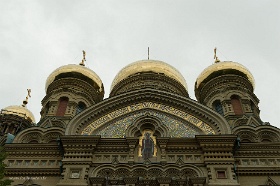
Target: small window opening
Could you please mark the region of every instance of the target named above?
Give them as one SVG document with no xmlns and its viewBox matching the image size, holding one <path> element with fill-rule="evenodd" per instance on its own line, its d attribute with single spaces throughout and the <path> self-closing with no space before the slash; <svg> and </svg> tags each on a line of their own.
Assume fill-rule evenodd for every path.
<svg viewBox="0 0 280 186">
<path fill-rule="evenodd" d="M 234 95 L 232 96 L 231 97 L 231 103 L 235 114 L 238 115 L 242 115 L 243 113 L 243 111 L 241 103 L 239 96 L 235 95 Z"/>
<path fill-rule="evenodd" d="M 64 116 L 66 111 L 67 106 L 69 101 L 69 98 L 65 97 L 61 97 L 59 100 L 59 103 L 58 108 L 56 114 L 56 116 Z"/>
<path fill-rule="evenodd" d="M 213 106 L 215 111 L 219 113 L 219 114 L 223 116 L 224 114 L 222 105 L 220 101 L 221 100 L 216 100 L 215 102 L 214 100 Z"/>
<path fill-rule="evenodd" d="M 226 172 L 221 170 L 222 171 L 217 171 L 217 178 L 220 179 L 225 179 L 226 177 Z"/>
<path fill-rule="evenodd" d="M 86 107 L 85 103 L 81 102 L 79 102 L 77 106 L 76 113 L 77 114 L 78 114 L 85 110 L 86 108 Z"/>
</svg>

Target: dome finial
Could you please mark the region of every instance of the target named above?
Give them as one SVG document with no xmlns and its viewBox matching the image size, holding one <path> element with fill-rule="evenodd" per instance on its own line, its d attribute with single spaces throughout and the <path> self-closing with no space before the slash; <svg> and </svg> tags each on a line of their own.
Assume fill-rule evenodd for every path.
<svg viewBox="0 0 280 186">
<path fill-rule="evenodd" d="M 26 107 L 26 106 L 28 103 L 28 98 L 31 97 L 31 89 L 27 89 L 27 94 L 26 98 L 23 102 L 22 107 Z"/>
<path fill-rule="evenodd" d="M 86 61 L 85 55 L 86 57 L 86 53 L 83 49 L 82 53 L 83 51 L 83 58 L 79 65 L 84 66 L 85 66 L 84 62 Z"/>
<path fill-rule="evenodd" d="M 218 58 L 216 54 L 217 48 L 215 46 L 214 51 L 214 55 L 215 63 L 221 62 L 220 61 Z"/>
<path fill-rule="evenodd" d="M 148 48 L 148 61 L 149 59 L 149 46 Z"/>
</svg>

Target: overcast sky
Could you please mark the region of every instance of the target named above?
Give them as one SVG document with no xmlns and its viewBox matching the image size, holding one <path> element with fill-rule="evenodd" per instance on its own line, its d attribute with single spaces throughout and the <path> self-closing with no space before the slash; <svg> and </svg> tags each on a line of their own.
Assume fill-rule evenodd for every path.
<svg viewBox="0 0 280 186">
<path fill-rule="evenodd" d="M 280 68 L 280 1 L 275 1 L 215 0 L 208 1 L 168 0 L 132 0 L 92 1 L 68 0 L 62 1 L 52 0 L 44 1 L 0 0 L 0 70 L 1 86 L 0 109 L 12 105 L 20 105 L 27 94 L 26 88 L 32 88 L 28 109 L 32 111 L 38 123 L 40 117 L 41 101 L 45 95 L 45 82 L 49 74 L 58 67 L 69 64 L 78 64 L 82 58 L 82 49 L 87 52 L 86 66 L 95 71 L 103 81 L 105 88 L 105 98 L 109 95 L 111 84 L 116 74 L 125 66 L 137 60 L 147 59 L 147 47 L 150 47 L 150 59 L 162 60 L 177 68 L 186 79 L 191 98 L 196 99 L 194 95 L 194 84 L 198 75 L 208 66 L 213 63 L 213 48 L 218 47 L 218 57 L 223 61 L 233 61 L 241 63 L 249 69 L 255 78 L 256 84 L 255 93 L 260 100 L 261 119 L 279 128 L 280 102 L 279 72 Z"/>
</svg>

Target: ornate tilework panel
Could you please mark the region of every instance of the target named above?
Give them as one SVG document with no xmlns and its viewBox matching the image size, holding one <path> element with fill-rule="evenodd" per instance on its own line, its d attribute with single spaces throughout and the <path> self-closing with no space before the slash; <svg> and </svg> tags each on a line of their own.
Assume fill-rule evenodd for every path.
<svg viewBox="0 0 280 186">
<path fill-rule="evenodd" d="M 149 115 L 156 117 L 165 125 L 169 128 L 170 137 L 193 137 L 198 134 L 200 134 L 199 130 L 194 127 L 190 126 L 187 124 L 185 124 L 177 119 L 174 118 L 163 113 L 151 110 L 150 112 L 149 110 Z M 120 118 L 120 119 L 114 122 L 108 124 L 107 126 L 97 130 L 92 132 L 92 134 L 97 135 L 101 135 L 101 137 L 106 138 L 121 138 L 125 136 L 125 132 L 128 126 L 133 124 L 134 121 L 138 118 L 143 116 L 147 113 L 145 111 L 133 113 L 124 118 Z"/>
<path fill-rule="evenodd" d="M 141 112 L 141 110 L 145 109 L 149 109 L 158 111 L 160 113 L 164 113 L 176 116 L 177 117 L 184 120 L 186 123 L 190 123 L 191 124 L 196 128 L 196 127 L 200 128 L 203 132 L 205 134 L 215 134 L 215 132 L 212 127 L 208 124 L 203 122 L 203 121 L 196 117 L 183 111 L 182 111 L 170 106 L 157 103 L 149 102 L 145 102 L 141 103 L 138 103 L 127 106 L 114 111 L 109 113 L 108 114 L 101 117 L 94 121 L 83 129 L 81 132 L 82 135 L 89 135 L 97 132 L 95 132 L 95 131 L 107 124 L 113 121 L 117 121 L 115 119 L 119 117 L 123 117 L 126 115 L 133 115 L 136 111 Z"/>
</svg>

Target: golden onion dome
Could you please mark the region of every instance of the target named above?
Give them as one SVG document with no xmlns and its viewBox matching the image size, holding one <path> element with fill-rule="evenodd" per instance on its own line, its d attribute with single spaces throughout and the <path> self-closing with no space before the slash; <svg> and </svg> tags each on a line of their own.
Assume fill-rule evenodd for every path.
<svg viewBox="0 0 280 186">
<path fill-rule="evenodd" d="M 126 78 L 134 74 L 141 72 L 149 72 L 162 73 L 167 76 L 174 79 L 183 85 L 187 91 L 187 84 L 184 78 L 180 72 L 175 68 L 168 64 L 164 62 L 156 60 L 141 60 L 132 63 L 123 68 L 116 76 L 113 81 L 111 87 L 111 92 L 115 86 L 121 81 Z"/>
<path fill-rule="evenodd" d="M 251 83 L 254 89 L 255 87 L 255 83 L 254 78 L 250 71 L 244 66 L 239 63 L 230 61 L 222 61 L 224 62 L 219 62 L 212 65 L 203 70 L 203 71 L 198 77 L 196 81 L 196 87 L 194 88 L 198 88 L 201 83 L 208 77 L 213 73 L 218 71 L 225 70 L 235 70 L 239 71 L 247 76 L 247 78 Z"/>
<path fill-rule="evenodd" d="M 62 66 L 53 71 L 49 76 L 46 81 L 45 90 L 47 91 L 48 88 L 51 83 L 54 82 L 57 76 L 64 73 L 70 73 L 72 72 L 79 73 L 89 78 L 95 82 L 99 87 L 101 93 L 103 90 L 103 86 L 102 82 L 100 78 L 95 72 L 90 69 L 86 67 L 81 65 L 70 64 L 68 65 Z"/>
<path fill-rule="evenodd" d="M 2 110 L 2 114 L 16 115 L 23 118 L 28 120 L 33 123 L 35 123 L 35 118 L 31 111 L 29 111 L 26 107 L 14 105 L 13 106 L 9 106 L 3 109 Z"/>
</svg>

